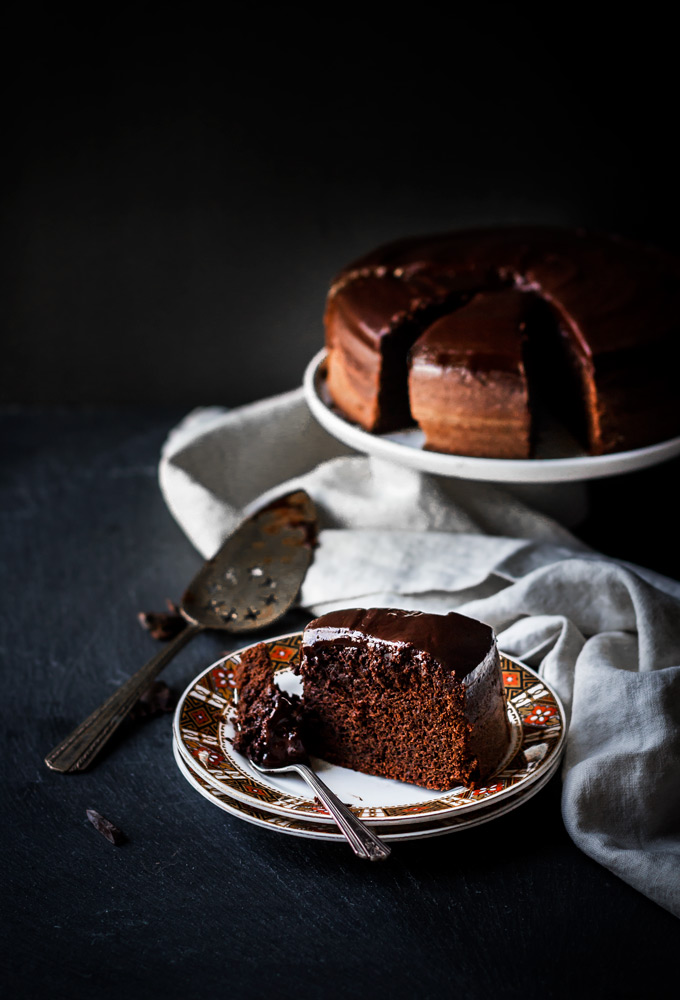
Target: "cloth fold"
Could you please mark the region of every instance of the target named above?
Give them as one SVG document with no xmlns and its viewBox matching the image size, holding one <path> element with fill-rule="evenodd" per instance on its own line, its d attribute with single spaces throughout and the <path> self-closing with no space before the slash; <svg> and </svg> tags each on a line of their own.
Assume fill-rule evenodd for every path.
<svg viewBox="0 0 680 1000">
<path fill-rule="evenodd" d="M 564 525 L 527 502 L 520 489 L 434 476 L 354 453 L 328 435 L 311 416 L 300 390 L 233 410 L 205 409 L 194 411 L 170 434 L 161 454 L 159 480 L 168 507 L 195 547 L 208 558 L 246 514 L 281 492 L 298 487 L 306 489 L 317 506 L 320 524 L 319 545 L 300 593 L 300 603 L 315 615 L 339 607 L 389 606 L 445 613 L 453 609 L 483 620 L 496 630 L 500 648 L 532 665 L 557 691 L 567 709 L 569 728 L 563 771 L 562 815 L 571 838 L 590 857 L 680 917 L 680 583 L 646 569 L 603 556 L 579 542 Z"/>
</svg>

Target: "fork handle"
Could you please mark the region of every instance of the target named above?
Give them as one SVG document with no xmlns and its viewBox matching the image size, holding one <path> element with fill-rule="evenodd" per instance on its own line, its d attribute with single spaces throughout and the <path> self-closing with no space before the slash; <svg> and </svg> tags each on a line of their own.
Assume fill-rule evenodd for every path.
<svg viewBox="0 0 680 1000">
<path fill-rule="evenodd" d="M 391 849 L 382 842 L 363 822 L 358 819 L 344 803 L 340 801 L 311 768 L 304 764 L 291 765 L 313 789 L 318 797 L 333 817 L 357 856 L 370 860 L 380 860 L 389 856 Z"/>
<path fill-rule="evenodd" d="M 86 769 L 155 678 L 177 653 L 196 635 L 205 629 L 201 625 L 189 624 L 170 642 L 144 666 L 126 681 L 102 704 L 45 757 L 45 763 L 53 770 L 63 773 L 77 772 Z"/>
</svg>

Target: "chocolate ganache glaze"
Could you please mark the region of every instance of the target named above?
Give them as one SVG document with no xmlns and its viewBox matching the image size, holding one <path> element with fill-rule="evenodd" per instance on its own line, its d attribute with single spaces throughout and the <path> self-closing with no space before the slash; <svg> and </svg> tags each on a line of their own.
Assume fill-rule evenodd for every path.
<svg viewBox="0 0 680 1000">
<path fill-rule="evenodd" d="M 321 647 L 355 645 L 359 642 L 368 646 L 401 648 L 410 647 L 428 653 L 449 673 L 460 681 L 483 662 L 494 649 L 493 630 L 479 621 L 458 614 L 438 615 L 415 611 L 376 608 L 372 609 L 345 609 L 331 612 L 311 622 L 304 631 L 303 656 Z"/>
<path fill-rule="evenodd" d="M 407 381 L 410 359 L 418 359 L 423 335 L 431 352 L 442 326 L 431 328 L 440 318 L 461 311 L 458 335 L 464 335 L 464 324 L 474 316 L 478 327 L 469 334 L 477 339 L 488 312 L 489 344 L 473 351 L 474 366 L 460 358 L 440 366 L 444 378 L 455 369 L 450 385 L 431 406 L 448 407 L 452 389 L 466 371 L 469 384 L 496 385 L 497 401 L 506 388 L 509 396 L 496 413 L 491 403 L 484 426 L 479 395 L 473 398 L 471 413 L 466 415 L 466 400 L 458 401 L 459 414 L 449 419 L 448 439 L 432 439 L 426 446 L 458 453 L 469 435 L 468 415 L 477 438 L 473 453 L 502 457 L 510 453 L 495 442 L 511 409 L 519 427 L 529 419 L 531 403 L 524 386 L 527 376 L 559 385 L 553 395 L 567 400 L 562 414 L 577 410 L 586 449 L 593 454 L 643 446 L 680 433 L 680 414 L 669 404 L 680 351 L 680 266 L 676 260 L 655 250 L 609 236 L 551 227 L 513 227 L 464 231 L 404 239 L 382 246 L 344 268 L 330 288 L 326 309 L 327 385 L 334 402 L 349 418 L 374 431 L 396 429 L 419 417 L 409 405 Z M 493 294 L 513 288 L 542 305 L 525 340 L 534 356 L 512 382 L 500 360 L 505 356 L 492 329 L 499 310 Z M 529 453 L 530 443 L 526 436 L 515 445 L 516 456 Z M 474 313 L 464 307 L 478 293 L 485 293 Z"/>
</svg>

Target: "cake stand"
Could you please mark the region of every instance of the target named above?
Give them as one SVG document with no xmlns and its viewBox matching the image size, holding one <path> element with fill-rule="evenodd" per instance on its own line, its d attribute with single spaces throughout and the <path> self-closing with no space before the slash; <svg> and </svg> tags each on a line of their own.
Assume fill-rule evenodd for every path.
<svg viewBox="0 0 680 1000">
<path fill-rule="evenodd" d="M 535 457 L 531 459 L 494 459 L 445 454 L 423 449 L 424 436 L 418 428 L 383 434 L 370 433 L 344 417 L 331 401 L 326 389 L 325 366 L 326 352 L 324 348 L 314 356 L 306 369 L 303 382 L 306 400 L 314 417 L 336 439 L 364 454 L 439 476 L 502 484 L 521 500 L 550 514 L 563 524 L 572 525 L 582 521 L 587 511 L 586 481 L 617 475 L 650 467 L 680 454 L 680 436 L 640 449 L 597 456 L 588 456 L 563 427 L 544 417 L 538 431 Z"/>
</svg>

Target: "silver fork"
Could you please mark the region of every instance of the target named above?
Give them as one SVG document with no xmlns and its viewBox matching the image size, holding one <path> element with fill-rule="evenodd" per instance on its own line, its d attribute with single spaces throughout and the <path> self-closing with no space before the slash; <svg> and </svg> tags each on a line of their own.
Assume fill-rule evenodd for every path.
<svg viewBox="0 0 680 1000">
<path fill-rule="evenodd" d="M 387 846 L 344 804 L 337 797 L 306 763 L 295 762 L 275 767 L 265 767 L 250 759 L 250 763 L 259 771 L 266 774 L 277 774 L 283 772 L 296 772 L 307 782 L 332 816 L 354 852 L 359 857 L 373 861 L 385 859 L 390 855 L 391 849 Z"/>
</svg>

